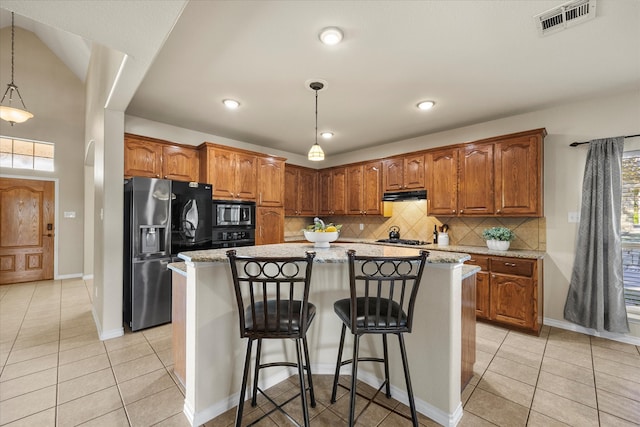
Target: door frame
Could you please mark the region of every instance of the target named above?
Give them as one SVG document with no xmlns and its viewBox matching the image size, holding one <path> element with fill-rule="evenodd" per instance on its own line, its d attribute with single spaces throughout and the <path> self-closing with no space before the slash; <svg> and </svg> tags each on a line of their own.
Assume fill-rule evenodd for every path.
<svg viewBox="0 0 640 427">
<path fill-rule="evenodd" d="M 58 262 L 59 216 L 59 178 L 22 175 L 8 174 L 0 174 L 0 178 L 29 180 L 38 181 L 50 181 L 54 182 L 54 231 L 55 229 L 53 247 L 53 265 L 54 271 L 53 276 L 53 280 L 57 280 L 67 278 L 58 276 Z M 73 277 L 77 277 L 74 274 Z"/>
</svg>

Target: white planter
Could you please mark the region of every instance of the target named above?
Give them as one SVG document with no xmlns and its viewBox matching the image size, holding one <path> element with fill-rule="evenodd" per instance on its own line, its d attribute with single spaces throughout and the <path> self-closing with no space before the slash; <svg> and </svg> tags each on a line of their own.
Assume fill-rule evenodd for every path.
<svg viewBox="0 0 640 427">
<path fill-rule="evenodd" d="M 487 243 L 487 247 L 491 250 L 505 251 L 509 249 L 510 243 L 510 241 L 488 240 L 485 242 Z"/>
</svg>

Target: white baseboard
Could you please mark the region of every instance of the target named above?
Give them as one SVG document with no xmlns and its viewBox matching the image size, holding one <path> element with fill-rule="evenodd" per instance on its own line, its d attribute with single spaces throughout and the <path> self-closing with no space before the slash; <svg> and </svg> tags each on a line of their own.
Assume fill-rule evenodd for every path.
<svg viewBox="0 0 640 427">
<path fill-rule="evenodd" d="M 102 341 L 113 338 L 116 338 L 124 335 L 124 327 L 117 328 L 109 331 L 103 331 L 101 323 L 97 315 L 94 307 L 92 307 L 92 313 L 95 324 L 98 332 L 99 338 Z"/>
<path fill-rule="evenodd" d="M 599 332 L 593 329 L 588 328 L 566 321 L 548 318 L 544 318 L 543 324 L 546 325 L 572 331 L 579 332 L 584 334 L 608 339 L 634 345 L 640 346 L 640 338 L 628 335 L 609 332 Z"/>
<path fill-rule="evenodd" d="M 75 274 L 57 275 L 54 278 L 54 280 L 61 280 L 68 279 L 81 278 L 83 277 L 82 273 L 77 273 Z"/>
<path fill-rule="evenodd" d="M 83 275 L 82 278 L 84 280 L 93 280 L 94 277 L 93 274 L 88 274 L 90 275 Z"/>
</svg>

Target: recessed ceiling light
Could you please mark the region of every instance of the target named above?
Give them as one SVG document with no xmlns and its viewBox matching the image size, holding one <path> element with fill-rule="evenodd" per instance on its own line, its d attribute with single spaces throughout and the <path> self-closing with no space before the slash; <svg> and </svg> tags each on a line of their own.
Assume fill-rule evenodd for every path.
<svg viewBox="0 0 640 427">
<path fill-rule="evenodd" d="M 223 104 L 229 109 L 235 109 L 239 108 L 240 104 L 238 101 L 231 99 L 225 99 L 224 101 L 223 99 Z"/>
<path fill-rule="evenodd" d="M 328 139 L 332 138 L 334 134 L 331 132 L 323 132 L 320 134 L 322 138 L 327 139 Z"/>
<path fill-rule="evenodd" d="M 428 110 L 432 108 L 435 104 L 435 102 L 433 101 L 423 101 L 419 103 L 418 102 L 417 107 L 421 110 Z"/>
<path fill-rule="evenodd" d="M 337 27 L 327 27 L 320 31 L 319 37 L 322 42 L 327 45 L 335 45 L 341 42 L 343 38 L 343 32 Z"/>
</svg>

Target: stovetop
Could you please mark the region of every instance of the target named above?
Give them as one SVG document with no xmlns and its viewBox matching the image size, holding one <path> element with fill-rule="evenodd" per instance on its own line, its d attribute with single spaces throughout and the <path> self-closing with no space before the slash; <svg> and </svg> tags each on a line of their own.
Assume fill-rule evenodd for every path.
<svg viewBox="0 0 640 427">
<path fill-rule="evenodd" d="M 432 243 L 430 242 L 422 241 L 418 240 L 402 239 L 380 239 L 376 242 L 385 243 L 397 244 L 410 245 L 427 245 Z"/>
</svg>

